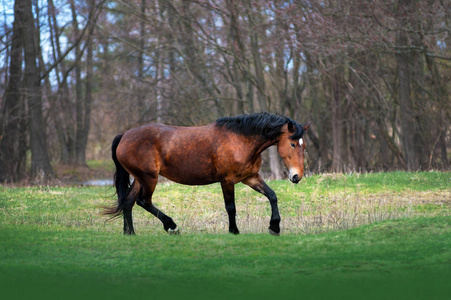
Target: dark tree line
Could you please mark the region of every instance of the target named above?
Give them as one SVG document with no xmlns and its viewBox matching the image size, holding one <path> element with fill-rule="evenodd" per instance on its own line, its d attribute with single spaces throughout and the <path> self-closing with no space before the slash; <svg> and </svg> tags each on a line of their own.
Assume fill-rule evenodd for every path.
<svg viewBox="0 0 451 300">
<path fill-rule="evenodd" d="M 115 134 L 142 123 L 159 122 L 178 125 L 203 125 L 223 116 L 262 111 L 284 114 L 301 122 L 313 121 L 309 136 L 309 170 L 315 172 L 449 169 L 451 104 L 449 91 L 451 82 L 450 27 L 450 1 L 434 0 L 359 1 L 355 0 L 336 1 L 155 0 L 112 1 L 84 0 L 33 2 L 29 0 L 16 0 L 10 16 L 4 13 L 1 40 L 2 53 L 0 91 L 0 160 L 3 171 L 0 181 L 16 181 L 28 176 L 44 179 L 54 176 L 50 162 L 84 165 L 87 158 L 107 158 L 109 145 Z M 275 178 L 282 177 L 284 172 L 276 153 L 268 151 L 265 167 Z M 13 2 L 4 0 L 3 7 Z"/>
</svg>

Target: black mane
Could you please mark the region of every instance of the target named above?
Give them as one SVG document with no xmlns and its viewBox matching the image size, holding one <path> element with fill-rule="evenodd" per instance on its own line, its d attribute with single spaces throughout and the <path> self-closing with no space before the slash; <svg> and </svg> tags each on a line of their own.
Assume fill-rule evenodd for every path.
<svg viewBox="0 0 451 300">
<path fill-rule="evenodd" d="M 257 113 L 240 115 L 235 117 L 223 117 L 216 120 L 216 126 L 225 128 L 233 132 L 247 136 L 260 136 L 268 140 L 275 140 L 282 133 L 281 129 L 284 124 L 291 122 L 295 130 L 293 134 L 289 137 L 292 139 L 299 139 L 304 135 L 304 131 L 301 125 L 289 118 L 264 112 L 265 113 Z"/>
</svg>

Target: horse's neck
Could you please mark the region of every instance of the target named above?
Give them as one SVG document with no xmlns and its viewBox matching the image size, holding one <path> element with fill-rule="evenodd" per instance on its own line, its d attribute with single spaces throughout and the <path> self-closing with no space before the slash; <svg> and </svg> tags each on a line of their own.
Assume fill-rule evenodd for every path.
<svg viewBox="0 0 451 300">
<path fill-rule="evenodd" d="M 271 146 L 277 144 L 277 140 L 261 140 L 259 144 L 258 142 L 256 145 L 256 154 L 260 154 L 265 150 Z"/>
</svg>

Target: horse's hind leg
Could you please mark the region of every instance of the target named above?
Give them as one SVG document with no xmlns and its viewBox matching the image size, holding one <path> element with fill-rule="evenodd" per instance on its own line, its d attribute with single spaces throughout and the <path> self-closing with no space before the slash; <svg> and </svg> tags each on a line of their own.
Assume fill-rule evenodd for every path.
<svg viewBox="0 0 451 300">
<path fill-rule="evenodd" d="M 152 204 L 152 196 L 156 186 L 158 179 L 158 175 L 154 176 L 147 176 L 142 178 L 143 182 L 141 188 L 140 194 L 137 201 L 137 204 L 149 212 L 156 217 L 163 223 L 164 229 L 166 231 L 170 234 L 179 234 L 179 230 L 178 230 L 177 226 L 171 218 L 162 212 Z"/>
<path fill-rule="evenodd" d="M 123 231 L 125 235 L 133 235 L 135 234 L 133 224 L 132 214 L 132 210 L 131 209 L 129 210 L 125 210 L 123 211 L 124 223 Z"/>
<path fill-rule="evenodd" d="M 127 197 L 127 201 L 124 206 L 123 211 L 124 224 L 123 229 L 124 234 L 129 235 L 133 235 L 135 234 L 133 224 L 132 213 L 132 209 L 136 200 L 137 200 L 139 194 L 140 186 L 138 182 L 134 181 L 133 185 L 131 186 L 130 191 Z"/>
<path fill-rule="evenodd" d="M 147 210 L 155 216 L 163 223 L 164 229 L 166 231 L 171 235 L 176 235 L 180 234 L 179 230 L 177 226 L 173 220 L 168 216 L 162 212 L 152 204 L 151 204 L 149 208 L 150 209 L 144 208 Z"/>
</svg>

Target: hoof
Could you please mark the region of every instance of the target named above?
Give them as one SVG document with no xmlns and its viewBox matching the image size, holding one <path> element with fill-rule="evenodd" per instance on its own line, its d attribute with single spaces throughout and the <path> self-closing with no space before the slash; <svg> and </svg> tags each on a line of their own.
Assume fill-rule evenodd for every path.
<svg viewBox="0 0 451 300">
<path fill-rule="evenodd" d="M 238 228 L 229 228 L 229 233 L 232 234 L 237 235 L 241 233 L 239 231 Z"/>
<path fill-rule="evenodd" d="M 168 232 L 169 235 L 180 235 L 180 232 L 177 226 L 176 228 L 172 229 L 169 228 L 167 232 Z"/>
<path fill-rule="evenodd" d="M 276 232 L 269 228 L 269 233 L 274 236 L 280 236 L 280 232 Z"/>
</svg>

